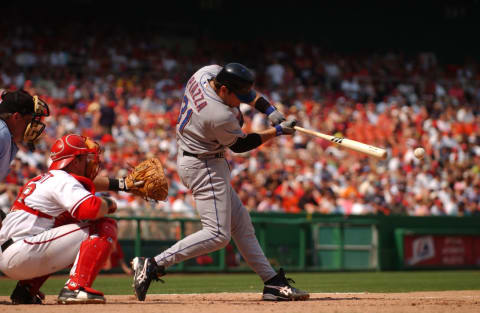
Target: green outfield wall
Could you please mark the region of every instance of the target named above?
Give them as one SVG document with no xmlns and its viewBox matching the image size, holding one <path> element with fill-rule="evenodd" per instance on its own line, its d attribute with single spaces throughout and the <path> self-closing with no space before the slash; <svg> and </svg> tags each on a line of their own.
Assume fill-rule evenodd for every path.
<svg viewBox="0 0 480 313">
<path fill-rule="evenodd" d="M 252 213 L 251 217 L 259 242 L 271 263 L 276 267 L 282 266 L 289 271 L 322 271 L 385 270 L 457 268 L 480 268 L 480 217 L 425 217 L 369 215 L 357 216 L 262 213 Z M 120 243 L 125 255 L 125 260 L 130 260 L 134 255 L 155 256 L 178 240 L 201 227 L 197 219 L 170 219 L 154 217 L 115 217 L 120 225 L 127 223 L 131 230 L 128 236 L 120 236 Z M 171 271 L 187 272 L 206 271 L 250 271 L 232 242 L 228 247 L 213 253 L 186 261 L 171 267 Z"/>
</svg>

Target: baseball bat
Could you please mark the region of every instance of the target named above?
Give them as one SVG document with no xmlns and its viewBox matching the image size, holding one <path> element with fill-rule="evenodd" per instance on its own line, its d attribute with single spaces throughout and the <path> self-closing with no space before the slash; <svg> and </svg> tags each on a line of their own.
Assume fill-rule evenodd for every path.
<svg viewBox="0 0 480 313">
<path fill-rule="evenodd" d="M 384 149 L 353 140 L 345 138 L 337 137 L 325 134 L 320 132 L 307 129 L 297 126 L 293 127 L 298 131 L 310 135 L 324 139 L 346 148 L 372 156 L 377 158 L 384 159 L 387 157 L 387 151 Z"/>
</svg>

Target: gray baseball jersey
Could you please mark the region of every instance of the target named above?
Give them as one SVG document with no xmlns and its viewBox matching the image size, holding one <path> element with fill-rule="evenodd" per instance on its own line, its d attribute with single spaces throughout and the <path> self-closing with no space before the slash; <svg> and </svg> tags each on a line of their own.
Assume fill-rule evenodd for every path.
<svg viewBox="0 0 480 313">
<path fill-rule="evenodd" d="M 187 83 L 176 130 L 178 147 L 182 150 L 197 154 L 213 154 L 224 151 L 226 147 L 231 146 L 238 138 L 247 136 L 242 130 L 239 121 L 239 109 L 230 107 L 225 105 L 210 85 L 208 81 L 215 77 L 222 67 L 216 65 L 211 65 L 202 68 L 195 73 Z"/>
<path fill-rule="evenodd" d="M 276 275 L 261 249 L 255 234 L 248 211 L 243 205 L 230 183 L 231 176 L 229 165 L 223 157 L 214 154 L 224 151 L 226 147 L 235 143 L 238 138 L 247 136 L 241 129 L 238 108 L 232 108 L 224 104 L 208 82 L 222 69 L 217 65 L 210 65 L 202 68 L 193 75 L 186 85 L 185 93 L 177 125 L 177 140 L 179 147 L 177 162 L 178 173 L 184 185 L 190 189 L 195 200 L 196 208 L 200 216 L 202 226 L 201 230 L 184 238 L 165 251 L 155 257 L 157 264 L 167 267 L 185 260 L 217 250 L 226 246 L 232 238 L 243 257 L 253 270 L 265 281 Z M 198 156 L 184 155 L 185 151 Z"/>
</svg>

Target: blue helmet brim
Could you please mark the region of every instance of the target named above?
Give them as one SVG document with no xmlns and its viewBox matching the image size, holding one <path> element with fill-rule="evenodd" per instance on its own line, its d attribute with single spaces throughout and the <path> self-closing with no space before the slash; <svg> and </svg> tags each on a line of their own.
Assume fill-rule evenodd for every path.
<svg viewBox="0 0 480 313">
<path fill-rule="evenodd" d="M 243 103 L 247 103 L 247 104 L 251 102 L 255 99 L 256 95 L 256 94 L 255 90 L 251 89 L 248 93 L 244 94 L 240 94 L 236 93 L 237 98 Z"/>
</svg>

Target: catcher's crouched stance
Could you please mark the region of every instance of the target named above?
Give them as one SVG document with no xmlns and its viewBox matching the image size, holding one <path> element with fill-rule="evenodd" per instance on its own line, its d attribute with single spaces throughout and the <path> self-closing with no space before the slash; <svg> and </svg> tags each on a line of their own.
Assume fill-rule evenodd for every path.
<svg viewBox="0 0 480 313">
<path fill-rule="evenodd" d="M 66 304 L 77 303 L 106 303 L 104 295 L 91 287 L 98 273 L 108 258 L 117 236 L 116 222 L 104 215 L 115 212 L 116 206 L 114 201 L 106 197 L 95 197 L 95 191 L 116 190 L 129 190 L 126 184 L 130 184 L 141 193 L 145 182 L 137 181 L 135 177 L 124 179 L 109 179 L 105 177 L 96 177 L 99 168 L 100 146 L 86 137 L 70 134 L 57 140 L 51 150 L 52 161 L 48 172 L 32 179 L 22 188 L 9 213 L 3 222 L 0 232 L 0 270 L 10 278 L 20 280 L 11 296 L 13 304 L 41 304 L 44 296 L 39 289 L 49 275 L 73 264 L 69 278 L 58 296 L 58 303 Z"/>
</svg>

